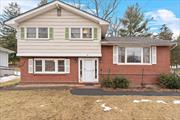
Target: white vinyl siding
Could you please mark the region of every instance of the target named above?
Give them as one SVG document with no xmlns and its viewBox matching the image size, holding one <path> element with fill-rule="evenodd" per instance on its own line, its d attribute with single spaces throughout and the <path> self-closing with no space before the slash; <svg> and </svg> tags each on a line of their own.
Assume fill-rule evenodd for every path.
<svg viewBox="0 0 180 120">
<path fill-rule="evenodd" d="M 56 9 L 54 9 L 50 11 L 23 22 L 21 23 L 20 24 L 18 30 L 17 28 L 18 33 L 17 37 L 18 37 L 18 51 L 17 55 L 20 56 L 101 56 L 101 42 L 100 44 L 101 36 L 101 30 L 100 26 L 96 23 L 89 20 L 78 15 L 71 13 L 66 10 L 62 9 L 61 13 L 61 17 L 57 16 L 57 12 Z M 75 41 L 67 39 L 65 39 L 65 28 L 78 27 L 76 26 L 80 26 L 97 28 L 98 36 L 97 40 L 93 40 L 89 41 L 87 40 Z M 20 38 L 20 28 L 23 27 L 25 28 L 30 26 L 43 27 L 53 28 L 53 40 L 49 40 L 29 39 L 28 40 Z M 69 32 L 70 34 L 70 29 Z"/>
<path fill-rule="evenodd" d="M 0 66 L 7 67 L 8 67 L 8 53 L 0 51 Z"/>
</svg>

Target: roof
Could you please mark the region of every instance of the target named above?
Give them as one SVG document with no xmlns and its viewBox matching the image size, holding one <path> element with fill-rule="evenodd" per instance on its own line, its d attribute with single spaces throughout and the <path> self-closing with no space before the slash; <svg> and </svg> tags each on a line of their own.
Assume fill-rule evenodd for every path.
<svg viewBox="0 0 180 120">
<path fill-rule="evenodd" d="M 14 51 L 4 48 L 0 47 L 0 51 L 8 53 L 16 53 Z"/>
<path fill-rule="evenodd" d="M 154 39 L 156 38 L 146 37 L 108 37 L 104 39 L 103 39 L 101 43 L 103 45 L 137 45 L 152 46 L 171 46 L 176 44 L 176 43 L 170 40 Z"/>
<path fill-rule="evenodd" d="M 35 8 L 21 14 L 13 18 L 6 20 L 5 23 L 6 24 L 10 26 L 14 25 L 15 24 L 16 24 L 22 20 L 20 19 L 25 20 L 24 18 L 26 17 L 26 19 L 28 19 L 32 17 L 36 16 L 45 12 L 55 7 L 57 7 L 57 5 L 65 9 L 67 9 L 71 11 L 75 12 L 82 16 L 86 17 L 96 22 L 97 22 L 102 25 L 109 25 L 109 22 L 101 18 L 87 12 L 83 10 L 81 10 L 75 7 L 64 2 L 55 0 L 55 1 L 50 2 L 46 4 Z"/>
</svg>

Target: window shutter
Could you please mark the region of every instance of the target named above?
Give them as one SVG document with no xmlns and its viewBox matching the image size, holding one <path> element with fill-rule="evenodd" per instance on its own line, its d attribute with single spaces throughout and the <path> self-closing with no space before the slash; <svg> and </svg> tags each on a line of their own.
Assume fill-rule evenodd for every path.
<svg viewBox="0 0 180 120">
<path fill-rule="evenodd" d="M 98 33 L 97 28 L 94 28 L 94 38 L 96 41 L 98 37 Z"/>
<path fill-rule="evenodd" d="M 65 69 L 66 73 L 70 73 L 70 59 L 66 59 L 65 62 Z"/>
<path fill-rule="evenodd" d="M 52 39 L 54 38 L 54 29 L 53 28 L 49 28 L 49 38 Z"/>
<path fill-rule="evenodd" d="M 65 39 L 69 39 L 69 28 L 65 28 Z"/>
<path fill-rule="evenodd" d="M 118 51 L 118 46 L 113 46 L 113 64 L 117 64 L 118 62 L 118 52 L 117 49 Z"/>
<path fill-rule="evenodd" d="M 21 39 L 24 39 L 25 34 L 25 30 L 24 27 L 21 27 Z"/>
<path fill-rule="evenodd" d="M 152 59 L 151 63 L 152 61 L 152 64 L 156 64 L 157 62 L 157 47 L 156 46 L 152 46 L 152 57 L 151 55 Z"/>
<path fill-rule="evenodd" d="M 33 73 L 33 62 L 34 64 L 33 60 L 34 59 L 28 59 L 28 73 Z"/>
</svg>

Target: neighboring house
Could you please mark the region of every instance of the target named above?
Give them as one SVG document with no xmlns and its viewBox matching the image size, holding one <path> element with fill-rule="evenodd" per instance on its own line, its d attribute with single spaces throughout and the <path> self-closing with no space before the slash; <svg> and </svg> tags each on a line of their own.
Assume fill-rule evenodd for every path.
<svg viewBox="0 0 180 120">
<path fill-rule="evenodd" d="M 10 50 L 9 50 L 5 48 L 0 47 L 0 67 L 8 67 L 9 59 L 9 57 L 8 57 L 10 53 L 14 53 L 14 51 Z"/>
<path fill-rule="evenodd" d="M 10 50 L 0 47 L 0 76 L 9 75 L 7 74 L 11 74 L 14 72 L 8 68 L 9 66 L 8 67 L 9 61 L 9 57 L 8 57 L 10 53 L 14 53 L 14 51 Z"/>
<path fill-rule="evenodd" d="M 155 83 L 161 73 L 170 73 L 170 46 L 173 44 L 169 41 L 157 40 L 150 38 L 110 38 L 104 38 L 109 26 L 108 22 L 90 14 L 75 8 L 65 3 L 57 1 L 55 1 L 43 6 L 33 9 L 5 22 L 8 25 L 16 29 L 18 42 L 17 55 L 21 57 L 20 63 L 21 69 L 21 78 L 23 83 L 98 83 L 105 77 L 109 75 L 112 77 L 116 75 L 122 75 L 128 78 L 135 86 L 143 82 L 149 84 Z"/>
</svg>

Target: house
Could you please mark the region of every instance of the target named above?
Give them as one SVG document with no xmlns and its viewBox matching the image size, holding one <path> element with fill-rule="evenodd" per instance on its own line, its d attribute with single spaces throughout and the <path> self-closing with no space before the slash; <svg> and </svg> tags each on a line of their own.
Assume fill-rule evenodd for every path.
<svg viewBox="0 0 180 120">
<path fill-rule="evenodd" d="M 0 47 L 0 76 L 3 76 L 7 74 L 11 74 L 12 72 L 13 71 L 9 71 L 8 67 L 9 67 L 8 63 L 9 65 L 9 54 L 14 53 L 14 51 L 10 50 L 9 50 L 5 48 Z"/>
<path fill-rule="evenodd" d="M 9 56 L 8 55 L 12 53 L 14 53 L 14 51 L 4 48 L 0 47 L 0 67 L 8 67 L 9 60 Z"/>
<path fill-rule="evenodd" d="M 108 38 L 105 37 L 109 24 L 107 21 L 92 15 L 84 11 L 78 9 L 61 1 L 55 1 L 31 10 L 5 22 L 5 24 L 9 25 L 17 30 L 18 47 L 17 48 L 17 55 L 21 57 L 20 63 L 21 69 L 21 77 L 22 83 L 98 83 L 105 77 L 109 75 L 112 77 L 118 75 L 122 75 L 128 78 L 132 84 L 137 85 L 141 84 L 142 82 L 148 84 L 154 84 L 161 73 L 170 73 L 170 48 L 172 44 L 169 40 L 166 41 L 149 38 L 126 37 Z"/>
</svg>

